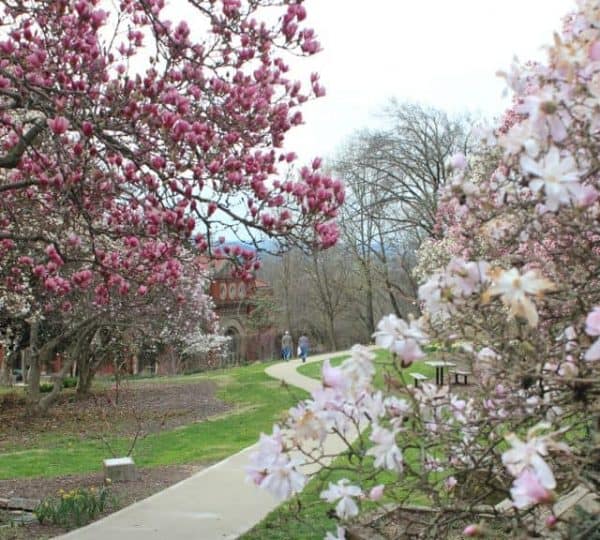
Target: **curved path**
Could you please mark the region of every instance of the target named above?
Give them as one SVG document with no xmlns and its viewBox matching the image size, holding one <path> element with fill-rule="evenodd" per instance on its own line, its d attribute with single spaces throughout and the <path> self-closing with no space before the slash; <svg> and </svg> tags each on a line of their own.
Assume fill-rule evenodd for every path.
<svg viewBox="0 0 600 540">
<path fill-rule="evenodd" d="M 234 539 L 251 528 L 281 503 L 274 497 L 245 480 L 245 468 L 249 461 L 249 455 L 257 449 L 255 444 L 206 469 L 148 498 L 127 507 L 87 526 L 61 536 L 65 540 L 166 540 L 211 540 Z M 300 359 L 274 364 L 265 370 L 268 375 L 310 392 L 319 386 L 318 381 L 300 374 L 295 370 L 301 363 Z M 329 454 L 338 453 L 343 449 L 338 438 L 330 438 L 325 443 Z M 333 355 L 345 354 L 341 352 L 308 357 L 307 363 L 317 362 Z"/>
</svg>

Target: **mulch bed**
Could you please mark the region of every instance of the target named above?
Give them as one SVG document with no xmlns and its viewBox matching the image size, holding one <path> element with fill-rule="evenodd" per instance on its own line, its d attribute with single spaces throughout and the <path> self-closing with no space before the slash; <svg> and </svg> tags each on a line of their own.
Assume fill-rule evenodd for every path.
<svg viewBox="0 0 600 540">
<path fill-rule="evenodd" d="M 139 428 L 143 434 L 166 430 L 199 421 L 229 410 L 231 406 L 215 397 L 216 386 L 211 380 L 177 384 L 129 382 L 124 381 L 118 391 L 114 389 L 97 390 L 85 397 L 78 396 L 72 391 L 63 391 L 57 404 L 44 416 L 30 416 L 26 413 L 24 396 L 20 394 L 11 394 L 0 396 L 0 451 L 7 445 L 19 445 L 25 448 L 34 446 L 37 435 L 51 431 L 87 439 L 91 437 L 122 435 L 131 436 Z"/>
<path fill-rule="evenodd" d="M 181 465 L 183 466 L 169 466 L 138 469 L 138 480 L 111 484 L 110 493 L 115 499 L 115 505 L 106 515 L 135 502 L 145 498 L 178 482 L 201 470 L 202 466 Z M 78 488 L 88 488 L 93 487 L 100 488 L 103 484 L 103 473 L 95 473 L 84 475 L 72 475 L 50 478 L 43 478 L 0 480 L 0 497 L 9 498 L 15 496 L 40 499 L 57 495 L 58 491 L 62 489 L 66 492 Z M 0 540 L 40 540 L 53 537 L 67 531 L 59 527 L 36 523 L 12 528 L 0 528 Z M 0 514 L 0 524 L 2 521 L 2 514 Z"/>
</svg>

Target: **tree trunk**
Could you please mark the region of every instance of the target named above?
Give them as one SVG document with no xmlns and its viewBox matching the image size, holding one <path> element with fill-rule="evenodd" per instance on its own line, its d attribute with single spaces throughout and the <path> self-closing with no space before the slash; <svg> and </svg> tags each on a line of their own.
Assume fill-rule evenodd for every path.
<svg viewBox="0 0 600 540">
<path fill-rule="evenodd" d="M 5 386 L 9 386 L 11 383 L 11 376 L 12 356 L 8 350 L 3 351 L 2 363 L 0 367 L 0 385 Z"/>
<path fill-rule="evenodd" d="M 331 315 L 327 316 L 328 331 L 331 351 L 336 351 L 338 347 L 337 346 L 337 342 L 335 330 L 335 317 Z"/>
<path fill-rule="evenodd" d="M 286 323 L 287 329 L 293 336 L 296 329 L 292 327 L 292 321 L 290 301 L 290 295 L 289 291 L 290 283 L 290 262 L 289 260 L 290 254 L 283 255 L 283 270 L 284 268 L 283 283 L 284 297 L 285 309 Z"/>
<path fill-rule="evenodd" d="M 371 276 L 369 271 L 366 277 L 366 318 L 367 328 L 369 336 L 372 336 L 375 331 L 374 301 L 373 286 Z"/>
<path fill-rule="evenodd" d="M 23 376 L 27 383 L 27 400 L 30 404 L 34 404 L 38 402 L 40 397 L 40 379 L 41 373 L 39 343 L 39 321 L 35 321 L 31 323 L 30 334 L 30 345 L 25 354 L 25 364 Z"/>
<path fill-rule="evenodd" d="M 42 413 L 46 413 L 49 408 L 55 403 L 62 389 L 64 380 L 69 374 L 76 359 L 86 358 L 88 367 L 88 377 L 86 381 L 89 390 L 94 371 L 91 367 L 87 353 L 96 330 L 96 326 L 92 324 L 86 328 L 79 328 L 78 337 L 65 356 L 67 360 L 63 364 L 60 371 L 52 376 L 53 382 L 53 387 L 50 393 L 46 394 L 38 401 L 37 410 Z M 46 360 L 53 356 L 60 345 L 70 340 L 76 333 L 72 331 L 54 342 L 47 345 L 43 353 L 47 356 Z"/>
<path fill-rule="evenodd" d="M 74 355 L 68 355 L 68 359 L 62 366 L 58 374 L 53 375 L 52 379 L 53 381 L 53 388 L 48 394 L 44 394 L 38 401 L 35 407 L 36 412 L 43 414 L 45 414 L 48 410 L 56 401 L 62 389 L 64 379 L 69 373 L 74 361 Z"/>
<path fill-rule="evenodd" d="M 90 358 L 85 355 L 78 358 L 78 376 L 77 389 L 76 391 L 79 396 L 87 395 L 89 392 L 95 372 L 91 366 L 92 362 Z"/>
<path fill-rule="evenodd" d="M 65 333 L 58 336 L 45 343 L 43 347 L 38 348 L 39 322 L 32 323 L 30 345 L 28 352 L 30 366 L 29 371 L 29 379 L 27 391 L 27 398 L 31 408 L 38 413 L 45 413 L 57 399 L 62 389 L 64 379 L 70 371 L 75 359 L 81 356 L 86 351 L 95 331 L 92 318 L 82 322 Z M 58 374 L 53 375 L 53 389 L 49 394 L 41 395 L 39 386 L 41 366 L 45 363 L 50 362 L 57 352 L 72 340 L 76 335 L 78 337 L 73 347 L 66 356 L 67 360 L 63 365 Z"/>
<path fill-rule="evenodd" d="M 402 314 L 398 303 L 392 288 L 390 280 L 385 279 L 385 286 L 393 309 L 396 316 L 402 318 L 404 314 Z"/>
</svg>

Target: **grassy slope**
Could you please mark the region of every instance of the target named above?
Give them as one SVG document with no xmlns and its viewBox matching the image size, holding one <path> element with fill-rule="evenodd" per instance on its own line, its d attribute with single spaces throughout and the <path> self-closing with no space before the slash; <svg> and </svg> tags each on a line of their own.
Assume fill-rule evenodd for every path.
<svg viewBox="0 0 600 540">
<path fill-rule="evenodd" d="M 307 394 L 299 390 L 287 391 L 263 372 L 267 364 L 255 364 L 222 372 L 198 376 L 157 379 L 157 384 L 178 380 L 183 383 L 204 378 L 214 381 L 219 385 L 217 396 L 235 407 L 227 414 L 214 419 L 150 435 L 138 442 L 133 454 L 139 466 L 156 466 L 160 465 L 211 462 L 224 458 L 256 442 L 260 431 L 270 431 L 273 422 L 277 421 L 286 410 Z M 97 471 L 103 459 L 111 456 L 102 442 L 98 440 L 81 441 L 78 437 L 49 434 L 41 439 L 39 447 L 23 450 L 16 450 L 0 454 L 0 479 L 41 476 L 53 476 Z M 131 438 L 114 438 L 110 442 L 117 452 L 126 452 L 131 442 Z"/>
</svg>

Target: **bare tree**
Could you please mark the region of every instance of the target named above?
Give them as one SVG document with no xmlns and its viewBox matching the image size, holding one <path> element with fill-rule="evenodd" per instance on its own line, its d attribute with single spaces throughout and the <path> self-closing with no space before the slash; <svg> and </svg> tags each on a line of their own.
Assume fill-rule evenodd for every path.
<svg viewBox="0 0 600 540">
<path fill-rule="evenodd" d="M 350 305 L 348 292 L 352 287 L 352 269 L 348 258 L 344 256 L 343 246 L 323 252 L 317 252 L 312 255 L 310 264 L 307 268 L 306 275 L 310 283 L 310 296 L 315 305 L 319 308 L 319 312 L 324 322 L 330 350 L 337 350 L 339 345 L 336 330 L 336 321 Z"/>
<path fill-rule="evenodd" d="M 390 127 L 381 131 L 364 134 L 360 137 L 362 151 L 354 157 L 355 163 L 372 171 L 370 178 L 376 185 L 380 196 L 371 211 L 384 213 L 380 216 L 394 225 L 397 230 L 407 230 L 421 238 L 433 234 L 437 207 L 438 193 L 448 179 L 446 165 L 448 158 L 457 152 L 467 152 L 469 148 L 469 120 L 465 118 L 451 118 L 443 111 L 412 104 L 401 104 L 393 99 L 385 109 L 385 115 Z"/>
<path fill-rule="evenodd" d="M 389 305 L 397 315 L 405 317 L 409 312 L 417 310 L 415 300 L 417 285 L 412 276 L 416 250 L 424 238 L 434 234 L 439 192 L 447 180 L 446 162 L 450 156 L 459 151 L 466 151 L 469 145 L 469 123 L 467 118 L 450 119 L 444 112 L 411 104 L 400 104 L 392 100 L 385 110 L 389 128 L 375 132 L 359 132 L 333 162 L 333 173 L 345 180 L 347 199 L 340 218 L 344 241 L 356 258 L 363 278 L 364 297 L 360 300 L 366 305 L 365 324 L 370 331 L 374 330 L 374 300 L 378 294 L 373 287 L 374 281 L 383 284 Z"/>
</svg>

